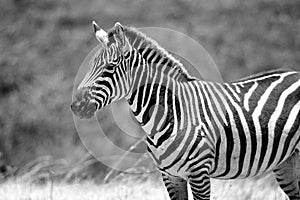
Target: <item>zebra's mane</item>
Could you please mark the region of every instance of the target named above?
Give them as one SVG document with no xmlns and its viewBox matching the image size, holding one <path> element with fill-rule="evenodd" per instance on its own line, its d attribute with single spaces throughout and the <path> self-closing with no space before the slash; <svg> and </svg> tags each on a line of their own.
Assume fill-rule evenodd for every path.
<svg viewBox="0 0 300 200">
<path fill-rule="evenodd" d="M 144 50 L 145 48 L 149 48 L 156 53 L 160 55 L 162 59 L 168 59 L 169 63 L 171 63 L 167 66 L 178 69 L 176 71 L 179 75 L 183 76 L 184 80 L 194 80 L 195 78 L 190 75 L 185 68 L 182 63 L 160 46 L 157 42 L 150 38 L 140 31 L 135 28 L 131 27 L 128 27 L 124 26 L 124 31 L 126 35 L 129 40 L 129 42 L 135 49 L 140 50 L 138 49 Z M 109 36 L 112 36 L 115 32 L 114 28 L 113 28 L 108 32 Z M 111 38 L 115 38 L 113 37 L 108 37 Z"/>
</svg>

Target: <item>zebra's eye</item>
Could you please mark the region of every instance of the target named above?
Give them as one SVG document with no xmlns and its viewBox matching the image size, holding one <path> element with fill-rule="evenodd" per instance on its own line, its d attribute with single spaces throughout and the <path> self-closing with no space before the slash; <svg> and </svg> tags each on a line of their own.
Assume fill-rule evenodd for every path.
<svg viewBox="0 0 300 200">
<path fill-rule="evenodd" d="M 110 71 L 115 71 L 117 67 L 118 66 L 114 64 L 110 64 L 105 68 Z"/>
<path fill-rule="evenodd" d="M 116 66 L 118 65 L 114 64 L 110 64 L 106 67 L 110 69 L 117 67 Z"/>
</svg>

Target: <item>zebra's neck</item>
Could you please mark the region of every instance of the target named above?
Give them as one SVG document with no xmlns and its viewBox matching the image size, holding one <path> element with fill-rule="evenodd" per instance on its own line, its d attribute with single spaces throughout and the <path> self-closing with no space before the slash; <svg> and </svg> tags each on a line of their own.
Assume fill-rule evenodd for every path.
<svg viewBox="0 0 300 200">
<path fill-rule="evenodd" d="M 175 64 L 168 60 L 159 60 L 156 62 L 150 61 L 143 56 L 143 54 L 138 51 L 132 51 L 135 53 L 130 57 L 133 57 L 131 64 L 132 68 L 131 73 L 132 78 L 130 91 L 127 97 L 130 107 L 135 117 L 147 134 L 148 138 L 152 138 L 158 147 L 161 143 L 172 136 L 176 137 L 179 129 L 186 129 L 189 123 L 185 123 L 184 119 L 189 120 L 187 118 L 189 110 L 187 106 L 192 104 L 191 99 L 187 96 L 189 95 L 186 89 L 187 85 L 192 81 L 189 79 L 183 78 L 182 74 L 178 73 L 179 68 L 168 65 Z M 182 99 L 185 99 L 185 104 L 182 103 Z"/>
<path fill-rule="evenodd" d="M 190 95 L 191 90 L 187 89 L 192 82 L 197 82 L 195 78 L 188 74 L 182 64 L 160 47 L 153 41 L 140 33 L 131 30 L 126 32 L 128 38 L 133 50 L 125 57 L 129 58 L 127 64 L 130 69 L 130 90 L 126 98 L 135 117 L 147 134 L 147 141 L 159 149 L 165 148 L 168 144 L 174 140 L 182 140 L 183 132 L 191 130 L 193 125 L 197 124 L 194 116 L 190 115 L 192 111 L 191 105 L 196 106 Z"/>
<path fill-rule="evenodd" d="M 168 75 L 168 72 L 173 72 L 169 75 L 171 75 L 179 81 L 185 81 L 190 80 L 195 78 L 189 74 L 180 61 L 176 59 L 164 49 L 160 46 L 153 40 L 145 35 L 141 32 L 134 28 L 129 27 L 125 27 L 125 32 L 129 42 L 133 48 L 143 59 L 147 63 L 151 66 L 151 70 L 159 70 Z M 134 64 L 135 67 L 139 66 L 138 64 Z"/>
</svg>

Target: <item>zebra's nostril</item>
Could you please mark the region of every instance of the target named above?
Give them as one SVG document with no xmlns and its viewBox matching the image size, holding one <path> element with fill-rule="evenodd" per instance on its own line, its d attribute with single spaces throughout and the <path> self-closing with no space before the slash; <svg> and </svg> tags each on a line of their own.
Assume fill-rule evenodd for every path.
<svg viewBox="0 0 300 200">
<path fill-rule="evenodd" d="M 72 102 L 71 105 L 71 109 L 74 113 L 76 110 L 75 102 Z"/>
</svg>

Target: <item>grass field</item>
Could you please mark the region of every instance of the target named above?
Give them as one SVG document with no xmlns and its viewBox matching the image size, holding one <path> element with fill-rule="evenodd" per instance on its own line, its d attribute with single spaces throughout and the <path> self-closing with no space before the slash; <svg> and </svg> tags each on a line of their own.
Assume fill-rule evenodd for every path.
<svg viewBox="0 0 300 200">
<path fill-rule="evenodd" d="M 145 181 L 133 180 L 123 181 L 113 182 L 106 184 L 96 184 L 88 181 L 75 184 L 57 183 L 50 184 L 51 182 L 42 186 L 39 186 L 21 181 L 14 180 L 9 181 L 5 184 L 0 185 L 0 199 L 11 200 L 91 200 L 169 200 L 168 195 L 162 183 L 158 181 L 149 180 Z M 271 175 L 268 175 L 257 180 L 251 179 L 230 181 L 212 180 L 212 187 L 211 198 L 214 200 L 265 200 L 283 200 L 284 196 Z"/>
</svg>

